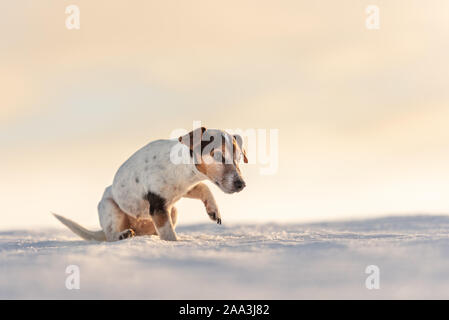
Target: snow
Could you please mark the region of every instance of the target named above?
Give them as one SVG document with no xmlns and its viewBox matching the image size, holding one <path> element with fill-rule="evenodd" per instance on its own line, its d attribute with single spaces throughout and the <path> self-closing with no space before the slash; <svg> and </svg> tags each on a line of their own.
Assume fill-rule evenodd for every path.
<svg viewBox="0 0 449 320">
<path fill-rule="evenodd" d="M 399 298 L 449 298 L 449 216 L 423 216 L 391 217 L 366 220 L 307 224 L 266 224 L 224 225 L 205 224 L 177 227 L 179 242 L 164 242 L 154 236 L 138 237 L 114 243 L 83 242 L 66 229 L 53 229 L 25 231 L 16 230 L 0 232 L 0 299 L 26 298 L 89 299 L 93 298 L 160 299 L 289 299 L 356 298 L 360 299 Z M 364 283 L 368 275 L 364 271 L 369 264 L 380 268 L 380 289 L 368 290 Z M 68 265 L 78 265 L 80 272 L 80 289 L 68 290 L 65 285 Z"/>
</svg>

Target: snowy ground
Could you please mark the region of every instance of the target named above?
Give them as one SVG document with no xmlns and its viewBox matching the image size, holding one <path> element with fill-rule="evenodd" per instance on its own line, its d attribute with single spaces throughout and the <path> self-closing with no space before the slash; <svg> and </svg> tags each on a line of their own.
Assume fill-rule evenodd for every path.
<svg viewBox="0 0 449 320">
<path fill-rule="evenodd" d="M 322 223 L 318 224 L 219 226 L 212 224 L 178 227 L 179 242 L 164 242 L 155 237 L 140 237 L 114 243 L 85 242 L 63 229 L 39 231 L 0 231 L 0 298 L 130 298 L 169 299 L 250 299 L 351 298 L 369 299 L 386 298 L 449 298 L 449 216 L 415 216 L 411 217 L 394 217 L 360 221 Z M 380 290 L 368 290 L 365 286 L 365 267 L 376 264 L 380 269 Z M 68 291 L 65 286 L 67 265 L 79 265 L 81 289 Z"/>
</svg>

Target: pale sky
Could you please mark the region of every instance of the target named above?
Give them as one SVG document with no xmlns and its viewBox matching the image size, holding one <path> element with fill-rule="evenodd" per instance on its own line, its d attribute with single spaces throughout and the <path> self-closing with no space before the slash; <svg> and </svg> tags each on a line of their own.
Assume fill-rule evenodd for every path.
<svg viewBox="0 0 449 320">
<path fill-rule="evenodd" d="M 420 1 L 380 0 L 305 1 L 295 0 L 267 1 L 102 1 L 44 1 L 21 0 L 0 2 L 0 192 L 2 203 L 0 229 L 59 225 L 49 211 L 59 213 L 89 227 L 98 226 L 96 206 L 118 167 L 136 150 L 154 139 L 166 138 L 177 128 L 190 129 L 196 119 L 209 128 L 279 129 L 279 170 L 275 175 L 261 176 L 259 164 L 241 165 L 248 187 L 237 195 L 225 195 L 212 185 L 225 223 L 258 222 L 316 221 L 367 217 L 391 214 L 449 213 L 449 62 L 449 2 L 445 0 Z M 180 223 L 209 222 L 201 203 L 194 200 L 183 200 L 178 206 Z M 80 9 L 81 30 L 66 30 L 65 6 L 76 3 Z M 380 10 L 380 30 L 365 29 L 366 5 L 378 5 Z"/>
</svg>

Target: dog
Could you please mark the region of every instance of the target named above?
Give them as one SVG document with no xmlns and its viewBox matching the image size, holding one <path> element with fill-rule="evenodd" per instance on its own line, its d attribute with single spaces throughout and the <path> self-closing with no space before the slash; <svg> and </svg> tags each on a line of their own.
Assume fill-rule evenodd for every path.
<svg viewBox="0 0 449 320">
<path fill-rule="evenodd" d="M 208 180 L 214 183 L 225 193 L 231 193 L 240 192 L 246 185 L 239 168 L 239 163 L 242 157 L 244 163 L 248 163 L 247 155 L 242 146 L 243 141 L 240 135 L 232 135 L 222 130 L 200 127 L 176 139 L 158 140 L 151 142 L 136 152 L 120 167 L 115 175 L 112 185 L 107 187 L 98 206 L 99 219 L 102 230 L 98 231 L 91 231 L 68 219 L 56 214 L 54 216 L 76 234 L 85 240 L 108 241 L 116 241 L 142 235 L 159 235 L 161 240 L 176 241 L 177 237 L 175 230 L 177 219 L 177 210 L 174 204 L 183 197 L 202 200 L 209 218 L 219 224 L 223 222 L 214 197 L 208 186 L 201 181 Z"/>
</svg>

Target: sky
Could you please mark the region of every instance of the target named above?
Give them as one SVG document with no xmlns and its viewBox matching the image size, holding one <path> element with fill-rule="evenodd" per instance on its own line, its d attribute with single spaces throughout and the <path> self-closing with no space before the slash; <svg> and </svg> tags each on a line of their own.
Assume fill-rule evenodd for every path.
<svg viewBox="0 0 449 320">
<path fill-rule="evenodd" d="M 241 166 L 248 186 L 242 193 L 227 196 L 211 185 L 225 223 L 311 221 L 354 219 L 392 214 L 449 213 L 449 87 L 449 2 L 445 0 L 418 1 L 380 0 L 305 1 L 295 0 L 265 1 L 134 1 L 40 0 L 21 0 L 0 2 L 0 196 L 2 204 L 0 229 L 58 226 L 50 212 L 56 212 L 88 226 L 98 226 L 97 204 L 118 168 L 132 153 L 152 140 L 169 137 L 172 131 L 181 128 L 191 131 L 194 120 L 209 128 L 278 130 L 278 169 L 273 175 L 261 175 L 262 166 L 255 152 L 248 155 L 255 163 Z M 184 199 L 178 205 L 180 224 L 208 222 L 207 215 L 199 201 Z M 80 8 L 80 30 L 67 30 L 65 7 L 73 3 Z M 367 5 L 379 6 L 380 30 L 370 30 L 365 27 Z"/>
</svg>

